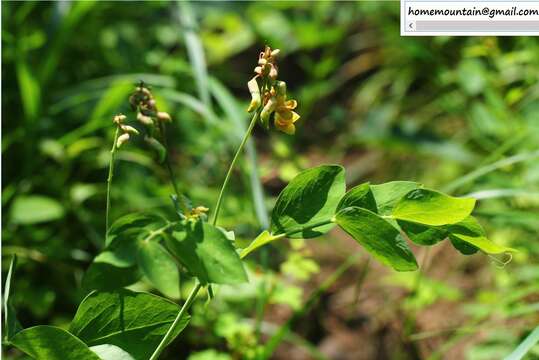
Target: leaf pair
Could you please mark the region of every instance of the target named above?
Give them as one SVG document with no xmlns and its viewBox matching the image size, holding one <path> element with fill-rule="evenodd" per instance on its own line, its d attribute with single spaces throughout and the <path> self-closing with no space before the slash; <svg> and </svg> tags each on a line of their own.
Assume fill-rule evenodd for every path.
<svg viewBox="0 0 539 360">
<path fill-rule="evenodd" d="M 52 326 L 37 326 L 22 330 L 9 340 L 12 344 L 35 359 L 52 360 L 79 359 L 84 360 L 147 360 L 171 325 L 179 310 L 179 305 L 151 294 L 134 292 L 124 289 L 113 292 L 94 292 L 88 295 L 80 305 L 68 331 Z M 190 317 L 186 316 L 180 320 L 180 325 L 175 330 L 174 339 L 187 325 Z"/>
<path fill-rule="evenodd" d="M 279 196 L 273 210 L 270 231 L 262 232 L 240 255 L 244 257 L 257 248 L 282 237 L 297 238 L 311 238 L 319 236 L 330 230 L 335 223 L 339 225 L 379 261 L 399 271 L 409 271 L 417 269 L 417 263 L 413 254 L 402 235 L 401 230 L 409 236 L 411 240 L 421 245 L 431 245 L 448 237 L 459 250 L 466 248 L 468 252 L 478 248 L 488 253 L 497 253 L 513 249 L 497 246 L 489 241 L 477 221 L 470 215 L 475 205 L 475 199 L 451 197 L 433 190 L 422 188 L 419 183 L 404 181 L 396 181 L 378 185 L 362 184 L 351 189 L 345 193 L 344 169 L 336 165 L 323 165 L 302 172 L 288 184 Z"/>
<path fill-rule="evenodd" d="M 179 284 L 180 280 L 178 268 L 174 259 L 170 254 L 159 242 L 165 231 L 169 226 L 159 217 L 143 214 L 129 214 L 117 220 L 108 231 L 105 251 L 98 255 L 87 271 L 83 280 L 83 286 L 88 289 L 111 290 L 135 283 L 143 276 L 157 289 L 169 298 L 179 298 L 180 294 Z"/>
</svg>

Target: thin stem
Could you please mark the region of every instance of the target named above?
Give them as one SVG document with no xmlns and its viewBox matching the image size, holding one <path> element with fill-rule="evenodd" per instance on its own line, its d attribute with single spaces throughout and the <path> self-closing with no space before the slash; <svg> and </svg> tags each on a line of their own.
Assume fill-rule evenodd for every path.
<svg viewBox="0 0 539 360">
<path fill-rule="evenodd" d="M 220 209 L 226 188 L 230 179 L 232 173 L 236 163 L 248 139 L 251 134 L 261 112 L 261 107 L 255 113 L 243 138 L 236 152 L 227 172 L 226 176 L 221 188 L 217 202 L 215 206 L 215 211 L 212 223 L 214 225 L 216 225 Z"/>
<path fill-rule="evenodd" d="M 111 196 L 112 180 L 114 171 L 114 167 L 115 155 L 117 148 L 117 141 L 119 134 L 120 129 L 118 125 L 115 132 L 113 144 L 110 153 L 111 153 L 109 167 L 109 171 L 107 181 L 106 207 L 106 221 L 105 238 L 106 238 L 109 228 L 110 223 L 109 216 L 111 204 Z"/>
<path fill-rule="evenodd" d="M 189 207 L 185 200 L 184 196 L 181 193 L 178 188 L 176 178 L 171 165 L 169 155 L 170 154 L 168 144 L 166 137 L 166 131 L 165 124 L 160 121 L 159 124 L 159 128 L 161 133 L 163 145 L 166 150 L 165 163 L 169 176 L 171 182 L 175 192 L 180 209 L 186 217 L 189 213 Z"/>
<path fill-rule="evenodd" d="M 184 314 L 186 313 L 202 286 L 200 283 L 197 283 L 189 295 L 179 312 L 174 321 L 161 341 L 158 346 L 153 353 L 149 360 L 157 360 L 161 353 L 168 344 L 171 339 L 174 332 Z"/>
</svg>

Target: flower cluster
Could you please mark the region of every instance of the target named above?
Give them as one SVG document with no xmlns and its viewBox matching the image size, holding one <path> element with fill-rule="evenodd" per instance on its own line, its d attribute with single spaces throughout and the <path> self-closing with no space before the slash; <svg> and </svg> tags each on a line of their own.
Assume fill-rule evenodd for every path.
<svg viewBox="0 0 539 360">
<path fill-rule="evenodd" d="M 133 109 L 137 111 L 137 120 L 146 126 L 154 126 L 154 121 L 171 122 L 171 116 L 166 112 L 158 111 L 155 100 L 150 90 L 146 87 L 144 83 L 140 82 L 139 86 L 137 86 L 134 93 L 130 96 L 129 101 Z"/>
<path fill-rule="evenodd" d="M 126 116 L 122 114 L 117 114 L 119 115 L 114 116 L 113 121 L 118 127 L 118 128 L 121 132 L 121 133 L 118 137 L 116 143 L 116 147 L 119 148 L 126 142 L 130 139 L 130 134 L 138 135 L 139 134 L 138 130 L 131 126 L 125 124 Z"/>
<path fill-rule="evenodd" d="M 287 101 L 287 87 L 284 81 L 277 80 L 278 70 L 276 63 L 276 58 L 280 51 L 279 49 L 272 50 L 270 47 L 266 46 L 265 50 L 259 54 L 258 64 L 253 71 L 257 74 L 248 82 L 248 88 L 251 95 L 251 102 L 247 111 L 250 112 L 255 111 L 262 107 L 260 114 L 260 119 L 263 125 L 268 129 L 271 118 L 276 128 L 288 134 L 295 134 L 295 122 L 301 117 L 297 113 L 293 111 L 297 106 L 297 101 L 291 99 Z"/>
<path fill-rule="evenodd" d="M 166 148 L 161 142 L 154 137 L 154 133 L 157 132 L 163 131 L 161 125 L 167 122 L 171 122 L 171 117 L 167 112 L 159 111 L 157 108 L 155 99 L 149 88 L 141 81 L 135 89 L 134 93 L 129 97 L 129 102 L 133 110 L 137 110 L 137 120 L 147 128 L 147 134 L 144 138 L 146 144 L 156 151 L 160 163 L 164 162 L 166 155 Z M 161 137 L 165 136 L 161 133 Z"/>
</svg>

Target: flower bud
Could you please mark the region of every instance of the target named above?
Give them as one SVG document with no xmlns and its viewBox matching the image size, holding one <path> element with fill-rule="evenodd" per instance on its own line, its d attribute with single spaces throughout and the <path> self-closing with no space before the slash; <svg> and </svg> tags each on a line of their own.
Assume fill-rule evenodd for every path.
<svg viewBox="0 0 539 360">
<path fill-rule="evenodd" d="M 153 109 L 155 109 L 156 103 L 156 102 L 153 98 L 149 100 L 148 100 L 147 104 L 148 108 Z"/>
<path fill-rule="evenodd" d="M 248 108 L 246 111 L 251 112 L 259 107 L 261 103 L 261 98 L 259 86 L 256 77 L 255 77 L 248 82 L 248 88 L 252 98 Z"/>
<path fill-rule="evenodd" d="M 276 79 L 278 74 L 277 69 L 274 65 L 271 65 L 270 70 L 268 75 L 271 79 L 275 80 Z"/>
<path fill-rule="evenodd" d="M 123 144 L 129 140 L 130 136 L 128 133 L 123 133 L 125 134 L 120 135 L 117 140 L 116 145 L 117 148 L 120 148 L 122 145 Z"/>
<path fill-rule="evenodd" d="M 123 123 L 122 122 L 126 120 L 126 116 L 122 114 L 119 114 L 115 116 L 114 115 L 113 122 L 119 125 Z"/>
<path fill-rule="evenodd" d="M 257 66 L 256 68 L 255 66 L 254 72 L 259 75 L 262 75 L 262 68 L 261 66 Z"/>
<path fill-rule="evenodd" d="M 280 49 L 273 49 L 275 50 L 271 51 L 271 55 L 272 57 L 276 57 L 280 52 Z"/>
<path fill-rule="evenodd" d="M 275 85 L 276 94 L 279 96 L 285 96 L 287 91 L 287 86 L 285 82 L 283 81 L 277 81 Z"/>
<path fill-rule="evenodd" d="M 170 115 L 166 112 L 158 112 L 157 115 L 157 119 L 160 121 L 166 122 L 170 122 L 172 121 Z"/>
<path fill-rule="evenodd" d="M 139 131 L 133 127 L 128 125 L 120 125 L 120 127 L 125 133 L 136 134 L 134 135 L 139 135 Z"/>
<path fill-rule="evenodd" d="M 149 126 L 153 125 L 153 121 L 151 117 L 144 115 L 140 112 L 137 115 L 137 120 L 143 124 Z"/>
<path fill-rule="evenodd" d="M 260 115 L 260 119 L 261 119 L 263 125 L 267 128 L 269 127 L 269 122 L 270 114 L 274 112 L 277 105 L 277 102 L 274 96 L 267 101 L 267 102 L 262 111 Z"/>
<path fill-rule="evenodd" d="M 267 60 L 264 58 L 259 58 L 258 63 L 258 64 L 262 66 L 267 64 Z"/>
</svg>

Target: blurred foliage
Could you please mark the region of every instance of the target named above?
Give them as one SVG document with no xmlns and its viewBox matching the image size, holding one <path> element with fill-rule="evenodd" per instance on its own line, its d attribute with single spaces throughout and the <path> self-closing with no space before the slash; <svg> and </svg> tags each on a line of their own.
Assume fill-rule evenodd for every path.
<svg viewBox="0 0 539 360">
<path fill-rule="evenodd" d="M 323 162 L 343 163 L 347 168 L 347 184 L 409 179 L 459 195 L 472 194 L 480 200 L 477 214 L 494 242 L 520 249 L 503 269 L 479 254 L 463 259 L 444 254 L 450 264 L 437 273 L 438 260 L 420 278 L 389 274 L 383 284 L 408 293 L 405 304 L 392 303 L 405 317 L 412 340 L 402 340 L 416 349 L 405 354 L 405 358 L 441 358 L 470 334 L 479 335 L 460 352 L 468 359 L 491 359 L 510 352 L 539 321 L 539 239 L 539 41 L 532 37 L 399 37 L 399 4 L 395 2 L 265 2 L 176 3 L 167 1 L 129 3 L 83 1 L 79 2 L 2 2 L 2 153 L 2 201 L 3 275 L 12 254 L 20 256 L 10 298 L 24 327 L 39 323 L 66 324 L 82 297 L 81 278 L 92 258 L 103 246 L 106 172 L 113 131 L 112 116 L 119 112 L 129 113 L 126 98 L 138 79 L 151 84 L 163 110 L 170 112 L 175 121 L 168 134 L 174 166 L 180 181 L 196 204 L 212 204 L 247 115 L 237 118 L 249 98 L 246 85 L 259 50 L 266 43 L 283 51 L 279 70 L 298 102 L 301 116 L 296 137 L 255 130 L 258 160 L 245 161 L 230 189 L 223 211 L 223 226 L 234 227 L 238 243 L 250 241 L 264 225 L 263 204 L 270 205 L 283 184 L 305 167 Z M 219 300 L 198 307 L 193 322 L 201 327 L 189 330 L 169 358 L 220 359 L 254 356 L 257 335 L 253 318 L 259 282 L 253 281 L 242 290 L 221 288 Z M 136 210 L 172 213 L 166 174 L 141 143 L 121 150 L 113 194 L 112 219 Z M 303 244 L 295 244 L 286 256 L 284 245 L 273 247 L 263 276 L 275 286 L 268 302 L 301 308 L 303 287 L 313 287 L 312 276 L 327 264 L 324 255 L 307 250 Z M 441 332 L 442 340 L 435 348 L 417 345 L 430 337 L 415 319 L 416 315 L 440 302 L 450 302 L 466 321 L 457 329 Z M 267 200 L 257 197 L 252 172 L 259 173 Z M 201 41 L 210 76 L 207 80 L 196 42 Z M 315 357 L 320 356 L 311 344 L 292 339 Z M 405 321 L 397 317 L 376 321 L 397 322 Z M 198 336 L 210 324 L 213 333 Z M 399 347 L 389 357 L 403 356 Z M 325 238 L 331 244 L 337 237 L 330 235 Z"/>
</svg>

